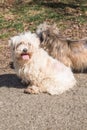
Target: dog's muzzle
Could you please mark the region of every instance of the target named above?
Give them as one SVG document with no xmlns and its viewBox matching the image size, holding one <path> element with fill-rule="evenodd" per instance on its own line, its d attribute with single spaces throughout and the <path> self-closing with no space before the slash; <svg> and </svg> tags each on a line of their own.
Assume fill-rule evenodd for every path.
<svg viewBox="0 0 87 130">
<path fill-rule="evenodd" d="M 23 53 L 27 53 L 28 49 L 27 51 L 27 48 L 24 48 L 23 51 Z"/>
<path fill-rule="evenodd" d="M 23 60 L 29 60 L 30 57 L 28 53 L 28 49 L 26 48 L 25 47 L 22 51 L 22 52 L 21 56 Z"/>
</svg>

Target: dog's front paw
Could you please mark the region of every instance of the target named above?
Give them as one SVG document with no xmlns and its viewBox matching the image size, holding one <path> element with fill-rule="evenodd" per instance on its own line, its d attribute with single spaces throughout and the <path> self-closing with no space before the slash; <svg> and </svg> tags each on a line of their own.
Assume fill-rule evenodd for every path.
<svg viewBox="0 0 87 130">
<path fill-rule="evenodd" d="M 35 94 L 35 90 L 34 92 L 33 88 L 26 88 L 25 90 L 24 88 L 24 93 L 31 94 Z"/>
<path fill-rule="evenodd" d="M 38 87 L 34 86 L 30 87 L 29 87 L 25 89 L 24 88 L 24 93 L 31 94 L 35 94 L 39 93 Z"/>
</svg>

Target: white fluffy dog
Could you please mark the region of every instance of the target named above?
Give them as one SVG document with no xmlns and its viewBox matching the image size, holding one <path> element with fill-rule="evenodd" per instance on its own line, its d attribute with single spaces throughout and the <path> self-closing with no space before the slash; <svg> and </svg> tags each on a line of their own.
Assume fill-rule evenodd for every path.
<svg viewBox="0 0 87 130">
<path fill-rule="evenodd" d="M 10 43 L 12 51 L 12 55 L 16 72 L 17 72 L 17 74 L 21 79 L 27 83 L 29 83 L 29 85 L 25 90 L 26 93 L 35 93 L 46 92 L 52 95 L 57 95 L 62 93 L 70 88 L 72 88 L 76 83 L 76 81 L 70 68 L 65 66 L 65 65 L 49 56 L 48 53 L 41 48 L 39 46 L 40 42 L 36 34 L 29 32 L 25 32 L 27 33 L 23 33 L 17 36 L 15 36 L 10 39 Z"/>
</svg>

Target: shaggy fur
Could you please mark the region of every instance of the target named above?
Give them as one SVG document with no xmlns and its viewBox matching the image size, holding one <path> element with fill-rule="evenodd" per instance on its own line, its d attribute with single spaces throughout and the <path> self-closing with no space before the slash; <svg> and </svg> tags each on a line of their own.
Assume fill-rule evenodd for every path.
<svg viewBox="0 0 87 130">
<path fill-rule="evenodd" d="M 11 38 L 10 43 L 12 51 L 12 55 L 16 72 L 17 74 L 24 82 L 29 83 L 29 85 L 27 89 L 25 89 L 25 92 L 30 93 L 35 93 L 46 92 L 52 95 L 57 94 L 55 95 L 60 94 L 67 90 L 69 90 L 69 88 L 72 88 L 76 83 L 76 81 L 70 68 L 65 66 L 65 65 L 49 56 L 43 49 L 39 47 L 39 39 L 36 34 L 32 34 L 31 32 L 28 32 L 24 34 L 20 34 L 19 36 L 15 36 Z"/>
<path fill-rule="evenodd" d="M 59 33 L 59 31 L 56 25 L 49 25 L 45 23 L 41 24 L 37 27 L 36 33 L 39 37 L 41 42 L 41 47 L 45 49 L 52 57 L 57 59 L 63 63 L 67 66 L 71 67 L 73 70 L 82 71 L 87 68 L 87 38 L 86 38 L 79 40 L 71 40 L 67 38 L 62 37 Z"/>
</svg>

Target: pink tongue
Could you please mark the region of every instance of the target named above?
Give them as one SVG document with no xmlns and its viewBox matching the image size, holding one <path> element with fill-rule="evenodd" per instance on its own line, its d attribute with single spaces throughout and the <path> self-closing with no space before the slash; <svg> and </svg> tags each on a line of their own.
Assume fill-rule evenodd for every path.
<svg viewBox="0 0 87 130">
<path fill-rule="evenodd" d="M 22 55 L 22 58 L 25 60 L 29 60 L 29 55 Z"/>
</svg>

